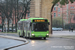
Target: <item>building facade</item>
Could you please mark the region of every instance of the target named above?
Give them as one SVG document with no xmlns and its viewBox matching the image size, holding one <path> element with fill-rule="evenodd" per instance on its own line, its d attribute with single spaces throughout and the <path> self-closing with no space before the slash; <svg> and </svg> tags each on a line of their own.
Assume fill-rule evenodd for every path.
<svg viewBox="0 0 75 50">
<path fill-rule="evenodd" d="M 50 31 L 50 34 L 52 34 L 51 30 L 52 31 L 51 27 L 52 29 L 52 17 L 51 16 L 52 12 L 51 12 L 53 4 L 53 2 L 52 4 L 53 0 L 31 0 L 30 7 L 30 17 L 39 17 L 48 19 L 50 23 L 49 29 Z M 14 16 L 14 14 L 12 15 Z M 14 19 L 15 19 L 16 18 L 14 18 Z"/>
<path fill-rule="evenodd" d="M 30 10 L 30 17 L 38 17 L 45 18 L 49 20 L 50 24 L 49 29 L 51 35 L 52 33 L 52 28 L 51 30 L 52 26 L 52 20 L 51 13 L 52 15 L 51 10 L 53 5 L 52 1 L 53 3 L 53 0 L 31 0 L 31 4 L 30 7 L 31 5 Z"/>
<path fill-rule="evenodd" d="M 63 17 L 64 21 L 67 23 L 75 23 L 75 11 L 74 13 L 75 9 L 75 2 L 73 3 L 69 2 L 69 4 L 64 5 L 60 5 L 59 3 L 55 5 L 52 12 L 52 16 L 53 18 L 56 17 Z"/>
</svg>

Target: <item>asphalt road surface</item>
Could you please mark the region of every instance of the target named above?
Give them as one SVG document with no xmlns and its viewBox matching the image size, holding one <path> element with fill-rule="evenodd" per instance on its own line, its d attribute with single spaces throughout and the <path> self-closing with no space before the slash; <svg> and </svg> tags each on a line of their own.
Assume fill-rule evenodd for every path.
<svg viewBox="0 0 75 50">
<path fill-rule="evenodd" d="M 57 38 L 51 37 L 53 38 L 47 38 L 47 40 L 39 39 L 32 39 L 27 41 L 29 41 L 31 42 L 27 44 L 22 46 L 10 49 L 8 50 L 75 50 L 75 40 L 66 38 Z"/>
<path fill-rule="evenodd" d="M 61 38 L 57 37 L 50 37 L 45 40 L 41 39 L 26 39 L 30 42 L 28 44 L 17 47 L 9 49 L 10 50 L 75 50 L 75 39 L 67 38 L 63 38 L 59 37 Z M 64 31 L 57 31 L 59 32 L 55 31 L 54 32 L 53 31 L 54 35 L 75 35 L 75 30 L 74 32 Z M 13 34 L 7 36 L 14 36 L 19 37 L 15 35 L 16 34 L 12 35 Z M 14 44 L 16 44 L 15 42 Z M 14 41 L 13 40 L 13 42 L 14 42 Z"/>
<path fill-rule="evenodd" d="M 5 38 L 1 38 L 0 36 L 0 50 L 3 49 L 14 46 L 19 45 L 24 43 L 25 42 L 14 40 Z"/>
</svg>

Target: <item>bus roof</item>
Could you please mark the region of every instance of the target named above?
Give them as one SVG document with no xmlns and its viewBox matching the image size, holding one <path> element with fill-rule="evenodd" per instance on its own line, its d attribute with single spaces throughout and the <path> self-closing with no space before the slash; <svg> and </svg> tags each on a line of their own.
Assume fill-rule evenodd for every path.
<svg viewBox="0 0 75 50">
<path fill-rule="evenodd" d="M 29 18 L 28 20 L 31 20 L 31 22 L 33 22 L 33 20 L 38 19 L 39 20 L 39 19 L 44 19 L 44 18 Z M 48 19 L 47 19 L 48 20 Z M 49 22 L 49 21 L 48 22 Z"/>
<path fill-rule="evenodd" d="M 26 21 L 30 20 L 31 22 L 36 19 L 45 19 L 43 18 L 30 18 L 28 19 L 20 19 L 19 23 L 20 22 L 22 21 Z"/>
<path fill-rule="evenodd" d="M 30 18 L 28 19 L 20 19 L 20 21 L 32 20 L 35 19 L 45 19 L 43 18 Z"/>
<path fill-rule="evenodd" d="M 29 18 L 28 20 L 39 19 L 45 19 L 43 18 Z"/>
<path fill-rule="evenodd" d="M 20 19 L 20 21 L 26 21 L 28 19 Z"/>
</svg>

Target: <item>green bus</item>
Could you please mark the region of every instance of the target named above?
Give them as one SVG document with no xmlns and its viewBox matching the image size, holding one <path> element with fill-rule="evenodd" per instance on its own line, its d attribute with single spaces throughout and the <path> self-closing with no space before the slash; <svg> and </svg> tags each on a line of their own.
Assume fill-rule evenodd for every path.
<svg viewBox="0 0 75 50">
<path fill-rule="evenodd" d="M 49 37 L 49 23 L 48 19 L 40 18 L 30 18 L 28 19 L 21 19 L 18 23 L 18 27 L 17 32 L 18 30 L 19 37 L 25 37 L 32 38 L 36 38 L 37 37 L 46 39 L 46 37 Z"/>
</svg>

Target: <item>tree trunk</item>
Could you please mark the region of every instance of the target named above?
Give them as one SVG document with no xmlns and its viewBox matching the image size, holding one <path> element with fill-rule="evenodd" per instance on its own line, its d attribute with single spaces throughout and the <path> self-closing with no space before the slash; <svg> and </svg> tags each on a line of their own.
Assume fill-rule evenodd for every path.
<svg viewBox="0 0 75 50">
<path fill-rule="evenodd" d="M 3 33 L 3 28 L 4 24 L 3 17 L 2 19 L 2 31 Z"/>
<path fill-rule="evenodd" d="M 9 17 L 8 20 L 8 27 L 7 32 L 9 32 Z"/>
<path fill-rule="evenodd" d="M 13 22 L 12 24 L 12 33 L 13 31 Z"/>
<path fill-rule="evenodd" d="M 2 33 L 3 31 L 3 22 L 2 24 Z"/>
</svg>

